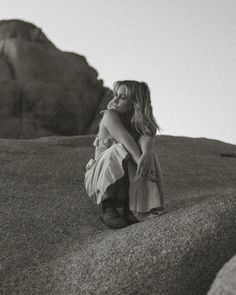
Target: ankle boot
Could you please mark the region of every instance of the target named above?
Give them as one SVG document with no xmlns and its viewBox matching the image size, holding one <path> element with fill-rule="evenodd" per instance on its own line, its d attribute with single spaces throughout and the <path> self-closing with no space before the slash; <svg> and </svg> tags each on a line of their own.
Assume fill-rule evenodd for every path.
<svg viewBox="0 0 236 295">
<path fill-rule="evenodd" d="M 109 206 L 110 205 L 111 205 L 108 199 L 103 201 L 102 202 L 102 213 L 101 218 L 103 222 L 107 227 L 112 228 L 120 228 L 128 226 L 129 224 L 126 219 L 121 216 L 120 215 L 116 209 L 116 208 Z"/>
<path fill-rule="evenodd" d="M 130 210 L 128 206 L 125 206 L 124 209 L 124 216 L 129 223 L 129 224 L 133 224 L 139 222 L 133 214 L 131 210 Z"/>
</svg>

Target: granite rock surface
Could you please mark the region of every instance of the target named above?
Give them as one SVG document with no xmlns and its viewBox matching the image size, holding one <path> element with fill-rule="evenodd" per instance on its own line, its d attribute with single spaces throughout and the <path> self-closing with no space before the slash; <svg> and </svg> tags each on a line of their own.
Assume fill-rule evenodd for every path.
<svg viewBox="0 0 236 295">
<path fill-rule="evenodd" d="M 234 255 L 222 268 L 218 273 L 210 289 L 210 291 L 206 294 L 211 295 L 232 295 L 236 294 L 236 255 Z"/>
<path fill-rule="evenodd" d="M 83 183 L 86 162 L 93 156 L 94 150 L 92 144 L 94 136 L 52 137 L 27 140 L 0 139 L 0 237 L 0 294 L 8 295 L 13 294 L 56 294 L 109 294 L 122 295 L 126 294 L 193 295 L 206 295 L 219 270 L 236 253 L 236 238 L 235 234 L 236 224 L 235 213 L 236 181 L 235 158 L 221 156 L 221 154 L 235 154 L 236 146 L 210 139 L 163 136 L 157 136 L 158 152 L 163 170 L 166 201 L 168 213 L 164 215 L 117 230 L 107 229 L 99 218 L 100 208 L 92 203 L 86 194 Z"/>
</svg>

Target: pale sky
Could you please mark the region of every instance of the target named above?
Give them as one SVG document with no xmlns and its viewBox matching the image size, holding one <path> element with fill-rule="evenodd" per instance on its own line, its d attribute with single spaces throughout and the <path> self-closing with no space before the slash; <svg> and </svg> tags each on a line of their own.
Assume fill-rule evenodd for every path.
<svg viewBox="0 0 236 295">
<path fill-rule="evenodd" d="M 146 81 L 150 86 L 155 117 L 163 129 L 162 134 L 193 137 L 204 137 L 236 144 L 236 0 L 66 0 L 0 0 L 0 20 L 16 18 L 31 22 L 42 29 L 48 38 L 61 50 L 74 52 L 85 56 L 89 64 L 99 72 L 99 78 L 104 80 L 104 85 L 111 88 L 115 80 L 131 79 Z"/>
</svg>

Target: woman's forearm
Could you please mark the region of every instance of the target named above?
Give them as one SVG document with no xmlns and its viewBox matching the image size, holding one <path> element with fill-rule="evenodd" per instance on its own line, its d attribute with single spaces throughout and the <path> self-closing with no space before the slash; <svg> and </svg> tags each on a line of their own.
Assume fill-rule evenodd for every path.
<svg viewBox="0 0 236 295">
<path fill-rule="evenodd" d="M 153 137 L 146 135 L 141 135 L 141 137 L 139 139 L 139 143 L 142 153 L 146 153 L 153 152 L 154 147 L 155 137 Z"/>
</svg>

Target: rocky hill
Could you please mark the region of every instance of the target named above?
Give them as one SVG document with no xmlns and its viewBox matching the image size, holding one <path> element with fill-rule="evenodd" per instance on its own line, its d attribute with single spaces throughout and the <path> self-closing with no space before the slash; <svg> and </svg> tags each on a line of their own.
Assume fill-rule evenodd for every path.
<svg viewBox="0 0 236 295">
<path fill-rule="evenodd" d="M 104 108 L 110 96 L 110 90 L 103 86 L 103 81 L 98 79 L 98 72 L 88 64 L 85 57 L 74 53 L 60 51 L 45 35 L 41 29 L 32 24 L 19 20 L 2 20 L 0 23 L 0 138 L 32 138 L 53 135 L 76 135 L 81 134 L 96 133 L 99 119 L 99 111 Z"/>
<path fill-rule="evenodd" d="M 236 177 L 235 163 L 236 146 L 213 140 L 194 138 L 163 136 L 158 137 L 158 151 L 164 174 L 166 201 L 168 209 L 167 214 L 117 230 L 112 230 L 105 227 L 99 217 L 100 208 L 93 204 L 86 194 L 83 183 L 85 167 L 88 160 L 93 156 L 92 136 L 61 137 L 51 137 L 28 140 L 0 140 L 0 271 L 0 294 L 42 294 L 46 295 L 75 294 L 107 294 L 122 295 L 126 294 L 155 295 L 202 295 L 207 293 L 218 271 L 236 253 L 236 221 L 235 217 Z"/>
</svg>

